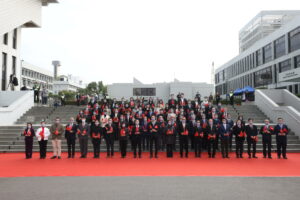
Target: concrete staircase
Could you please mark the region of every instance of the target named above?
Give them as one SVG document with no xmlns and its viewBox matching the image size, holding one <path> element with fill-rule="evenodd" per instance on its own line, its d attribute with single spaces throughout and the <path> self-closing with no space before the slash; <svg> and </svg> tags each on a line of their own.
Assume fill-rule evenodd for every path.
<svg viewBox="0 0 300 200">
<path fill-rule="evenodd" d="M 268 118 L 263 112 L 259 110 L 259 108 L 255 105 L 249 105 L 235 106 L 233 107 L 229 105 L 227 108 L 228 109 L 228 113 L 230 113 L 231 117 L 231 118 L 235 120 L 240 115 L 242 115 L 245 121 L 246 122 L 247 122 L 249 118 L 253 118 L 255 123 L 264 123 L 264 120 Z"/>
<path fill-rule="evenodd" d="M 30 110 L 22 117 L 18 120 L 18 124 L 11 126 L 0 126 L 0 152 L 24 152 L 25 146 L 24 141 L 24 137 L 21 135 L 25 127 L 26 119 L 30 118 L 30 116 L 34 116 L 34 123 L 39 125 L 40 119 L 45 119 L 49 127 L 55 118 L 55 117 L 59 116 L 63 124 L 66 124 L 71 116 L 75 117 L 79 111 L 84 107 L 70 106 L 63 107 L 59 107 L 55 109 L 47 107 L 35 107 Z M 246 121 L 249 117 L 253 118 L 259 129 L 263 123 L 263 120 L 267 117 L 254 105 L 243 105 L 241 106 L 236 106 L 234 107 L 228 106 L 228 111 L 231 115 L 233 120 L 237 120 L 236 119 L 239 114 L 243 115 Z M 288 136 L 288 152 L 300 152 L 300 141 L 298 135 L 297 137 L 292 131 Z M 262 140 L 260 135 L 259 137 L 259 141 L 257 145 L 257 150 L 262 152 Z M 62 151 L 67 151 L 67 145 L 65 140 L 63 138 L 62 145 Z M 33 151 L 39 151 L 38 143 L 35 138 Z M 105 142 L 101 142 L 101 151 L 106 151 Z M 277 150 L 276 149 L 276 145 L 275 136 L 273 136 L 273 151 Z M 48 151 L 52 151 L 51 139 L 48 143 Z M 115 143 L 115 151 L 119 150 L 119 144 L 117 140 Z M 89 140 L 89 151 L 93 151 L 91 140 Z M 78 141 L 76 145 L 76 150 L 79 151 L 79 146 Z M 233 138 L 233 150 L 235 150 L 235 143 Z M 179 150 L 179 143 L 177 140 L 177 150 Z M 35 125 L 34 127 L 36 131 L 38 125 Z"/>
<path fill-rule="evenodd" d="M 42 121 L 40 120 L 47 120 L 49 116 L 53 111 L 54 113 L 55 108 L 53 107 L 33 106 L 35 107 L 33 107 L 25 113 L 22 117 L 17 120 L 16 124 L 26 124 L 27 122 L 31 122 L 34 124 L 38 124 Z"/>
</svg>

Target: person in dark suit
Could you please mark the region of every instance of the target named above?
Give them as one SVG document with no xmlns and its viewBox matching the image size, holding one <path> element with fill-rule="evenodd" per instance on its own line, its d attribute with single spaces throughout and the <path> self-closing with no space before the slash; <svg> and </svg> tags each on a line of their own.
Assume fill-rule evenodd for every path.
<svg viewBox="0 0 300 200">
<path fill-rule="evenodd" d="M 32 157 L 33 141 L 33 137 L 35 136 L 35 132 L 32 126 L 32 123 L 29 123 L 28 121 L 26 129 L 24 130 L 23 134 L 25 141 L 25 151 L 26 159 L 31 159 Z"/>
<path fill-rule="evenodd" d="M 103 129 L 103 134 L 105 138 L 107 150 L 107 155 L 108 159 L 109 157 L 113 157 L 114 155 L 114 145 L 115 133 L 114 135 L 115 131 L 115 128 L 112 123 L 112 119 L 108 119 L 108 125 L 107 123 Z"/>
<path fill-rule="evenodd" d="M 287 143 L 287 136 L 289 132 L 289 130 L 286 124 L 285 125 L 282 118 L 278 118 L 278 124 L 275 126 L 274 133 L 276 136 L 277 149 L 277 153 L 279 160 L 281 157 L 281 153 L 283 157 L 285 159 L 287 159 L 286 153 Z"/>
<path fill-rule="evenodd" d="M 177 102 L 175 98 L 174 99 L 174 94 L 171 94 L 171 99 L 168 100 L 168 104 L 169 108 L 176 109 Z"/>
<path fill-rule="evenodd" d="M 68 158 L 74 158 L 75 156 L 75 145 L 77 129 L 77 125 L 74 123 L 74 119 L 72 116 L 70 119 L 70 123 L 66 125 L 65 130 L 65 139 L 67 140 L 68 152 Z"/>
<path fill-rule="evenodd" d="M 82 123 L 78 125 L 77 130 L 77 132 L 79 140 L 80 149 L 81 153 L 81 157 L 79 158 L 85 158 L 87 157 L 88 149 L 88 138 L 90 134 L 90 126 L 86 123 L 86 119 L 84 117 L 82 120 Z"/>
<path fill-rule="evenodd" d="M 256 145 L 258 141 L 258 133 L 257 126 L 253 124 L 253 120 L 254 119 L 250 118 L 248 120 L 248 125 L 246 125 L 245 130 L 247 136 L 248 152 L 248 157 L 251 158 L 251 153 L 253 158 L 257 158 L 256 155 Z M 253 149 L 252 152 L 251 151 L 251 145 Z"/>
<path fill-rule="evenodd" d="M 272 137 L 272 136 L 274 133 L 274 129 L 273 127 L 269 125 L 269 120 L 267 119 L 264 120 L 265 124 L 265 125 L 261 127 L 260 132 L 261 136 L 262 134 L 263 151 L 263 157 L 266 158 L 268 154 L 268 158 L 272 159 L 271 153 Z M 268 151 L 267 149 L 268 147 Z"/>
<path fill-rule="evenodd" d="M 100 158 L 100 147 L 102 135 L 102 127 L 100 125 L 99 119 L 98 121 L 97 119 L 93 125 L 91 125 L 91 130 L 90 132 L 94 151 L 94 158 Z"/>
<path fill-rule="evenodd" d="M 140 124 L 139 120 L 135 120 L 135 124 L 132 129 L 131 132 L 132 142 L 134 157 L 135 159 L 137 156 L 137 148 L 138 150 L 138 155 L 140 159 L 142 155 L 142 137 L 143 129 L 141 125 Z"/>
<path fill-rule="evenodd" d="M 148 132 L 150 136 L 150 158 L 154 157 L 153 156 L 153 142 L 155 146 L 155 158 L 158 158 L 158 149 L 159 135 L 158 137 L 159 125 L 157 121 L 156 122 L 156 118 L 153 114 L 151 117 L 151 121 L 152 122 L 148 123 Z"/>
<path fill-rule="evenodd" d="M 195 156 L 195 157 L 199 157 L 200 159 L 201 155 L 202 143 L 203 142 L 204 134 L 204 130 L 202 129 L 200 120 L 197 120 L 196 125 L 197 126 L 193 127 L 194 129 L 193 134 L 194 140 Z"/>
<path fill-rule="evenodd" d="M 216 150 L 217 143 L 216 140 L 218 132 L 216 125 L 214 125 L 213 120 L 214 119 L 209 119 L 208 124 L 206 128 L 207 142 L 208 142 L 207 145 L 209 158 L 215 158 Z"/>
<path fill-rule="evenodd" d="M 243 158 L 244 144 L 245 139 L 246 135 L 245 128 L 241 122 L 241 120 L 237 120 L 235 126 L 233 126 L 232 133 L 234 136 L 235 134 L 236 151 L 236 157 L 239 158 Z"/>
<path fill-rule="evenodd" d="M 121 125 L 121 127 L 119 131 L 119 140 L 120 144 L 121 158 L 125 158 L 126 156 L 127 150 L 127 146 L 129 134 L 129 129 L 127 128 L 125 123 L 123 122 Z"/>
<path fill-rule="evenodd" d="M 221 140 L 221 147 L 222 157 L 225 158 L 229 158 L 228 152 L 229 144 L 230 135 L 231 135 L 230 127 L 227 123 L 226 119 L 224 117 L 222 120 L 222 124 L 219 129 L 219 132 Z"/>
<path fill-rule="evenodd" d="M 184 116 L 180 122 L 179 121 L 178 127 L 178 131 L 180 142 L 180 155 L 182 159 L 183 157 L 183 150 L 185 150 L 185 156 L 187 159 L 188 155 L 188 148 L 189 132 L 189 127 L 187 123 L 186 124 L 186 119 Z"/>
</svg>

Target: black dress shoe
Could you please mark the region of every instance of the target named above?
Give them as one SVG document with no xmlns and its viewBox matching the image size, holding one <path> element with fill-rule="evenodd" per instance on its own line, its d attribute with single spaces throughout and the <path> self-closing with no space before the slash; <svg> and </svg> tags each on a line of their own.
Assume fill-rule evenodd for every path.
<svg viewBox="0 0 300 200">
<path fill-rule="evenodd" d="M 259 157 L 253 156 L 253 158 L 257 158 Z"/>
<path fill-rule="evenodd" d="M 53 156 L 49 159 L 56 159 L 57 157 L 58 156 Z"/>
<path fill-rule="evenodd" d="M 272 157 L 270 156 L 267 158 L 272 159 Z"/>
<path fill-rule="evenodd" d="M 61 159 L 61 156 L 56 157 L 59 159 Z"/>
<path fill-rule="evenodd" d="M 240 158 L 243 158 L 242 154 L 241 156 L 240 154 Z"/>
</svg>

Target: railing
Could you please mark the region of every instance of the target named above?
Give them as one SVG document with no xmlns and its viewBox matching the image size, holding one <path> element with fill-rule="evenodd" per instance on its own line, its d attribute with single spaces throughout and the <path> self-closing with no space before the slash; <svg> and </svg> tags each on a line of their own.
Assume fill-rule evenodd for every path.
<svg viewBox="0 0 300 200">
<path fill-rule="evenodd" d="M 278 117 L 279 117 L 283 118 L 285 122 L 288 126 L 296 135 L 300 136 L 300 131 L 298 131 L 300 126 L 300 113 L 294 108 L 290 106 L 280 106 L 277 104 L 261 90 L 256 90 L 255 93 L 255 103 L 261 111 L 265 113 L 272 121 L 276 122 Z M 282 92 L 279 89 L 278 92 Z"/>
</svg>

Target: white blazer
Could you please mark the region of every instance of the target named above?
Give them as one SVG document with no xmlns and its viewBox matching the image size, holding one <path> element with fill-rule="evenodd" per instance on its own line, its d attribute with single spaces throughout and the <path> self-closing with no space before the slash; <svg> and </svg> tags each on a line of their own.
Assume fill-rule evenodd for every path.
<svg viewBox="0 0 300 200">
<path fill-rule="evenodd" d="M 48 138 L 50 135 L 50 130 L 46 127 L 44 127 L 44 140 L 48 140 Z M 40 127 L 36 132 L 36 136 L 39 142 L 40 140 L 41 142 L 41 137 L 40 133 L 42 132 L 42 127 Z"/>
</svg>

